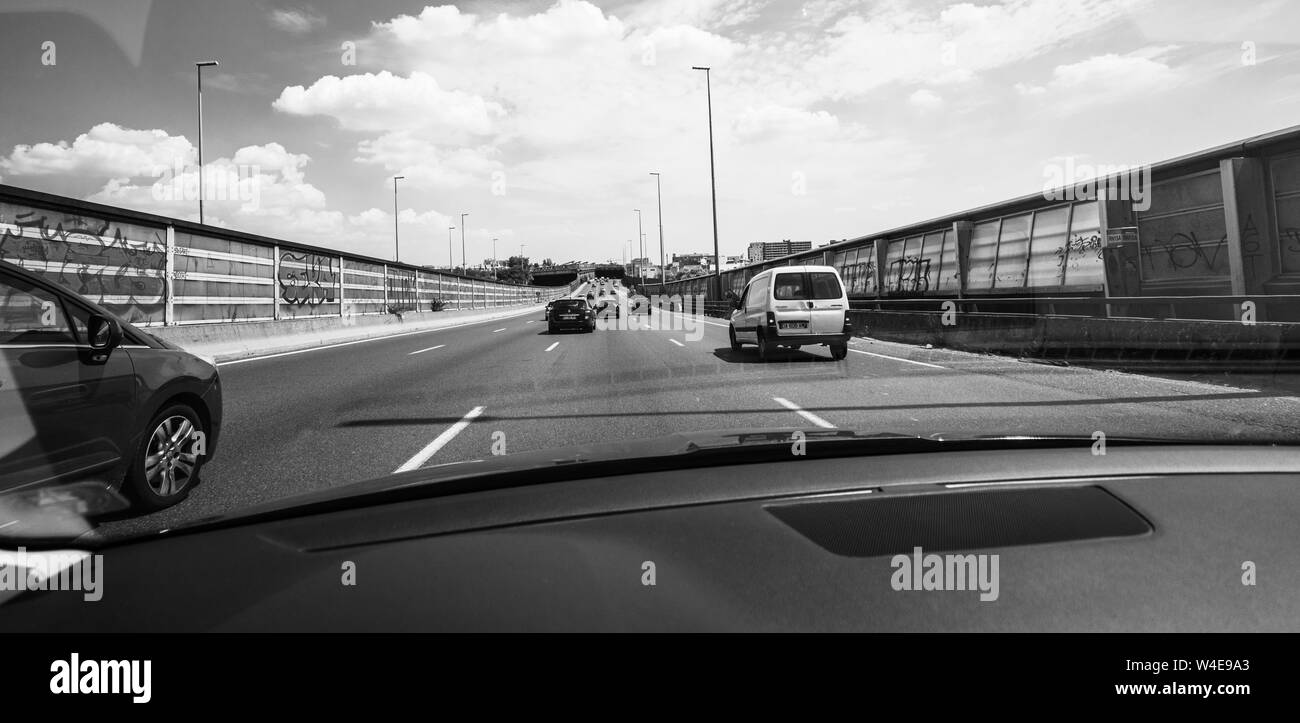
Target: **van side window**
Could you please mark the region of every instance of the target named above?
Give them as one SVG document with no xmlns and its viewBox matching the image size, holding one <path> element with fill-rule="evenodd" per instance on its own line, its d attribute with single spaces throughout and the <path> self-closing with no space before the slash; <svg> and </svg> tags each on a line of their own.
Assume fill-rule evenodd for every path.
<svg viewBox="0 0 1300 723">
<path fill-rule="evenodd" d="M 768 284 L 770 277 L 760 277 L 753 282 L 747 294 L 746 309 L 752 311 L 761 311 L 765 305 L 768 288 Z"/>
</svg>

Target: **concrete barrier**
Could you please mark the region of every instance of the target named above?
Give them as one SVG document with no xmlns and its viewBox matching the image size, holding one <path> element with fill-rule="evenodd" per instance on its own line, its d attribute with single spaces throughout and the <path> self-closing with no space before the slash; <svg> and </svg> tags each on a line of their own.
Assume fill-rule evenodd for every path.
<svg viewBox="0 0 1300 723">
<path fill-rule="evenodd" d="M 1073 360 L 1139 359 L 1300 360 L 1300 325 L 1261 322 L 1250 325 L 1229 321 L 1118 319 L 1022 314 L 959 313 L 953 326 L 944 326 L 942 312 L 854 310 L 850 312 L 856 333 L 878 339 L 913 344 L 1026 357 L 1043 357 Z"/>
<path fill-rule="evenodd" d="M 534 311 L 540 320 L 544 304 L 524 305 L 489 309 L 428 312 L 405 312 L 401 316 L 393 314 L 335 317 L 322 317 L 260 322 L 199 324 L 148 328 L 149 333 L 194 353 L 222 362 L 251 357 L 414 332 L 431 330 L 514 316 L 522 316 Z"/>
</svg>

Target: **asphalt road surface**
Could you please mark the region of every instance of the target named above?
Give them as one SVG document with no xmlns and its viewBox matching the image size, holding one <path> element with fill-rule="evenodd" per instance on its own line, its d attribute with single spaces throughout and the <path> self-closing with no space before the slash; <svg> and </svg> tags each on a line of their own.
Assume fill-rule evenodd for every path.
<svg viewBox="0 0 1300 723">
<path fill-rule="evenodd" d="M 1300 435 L 1300 399 L 1292 388 L 1243 384 L 1233 386 L 1110 371 L 1029 363 L 1005 358 L 855 339 L 847 360 L 832 361 L 825 346 L 778 352 L 777 362 L 760 363 L 753 347 L 730 351 L 725 320 L 708 319 L 694 332 L 684 329 L 679 315 L 652 313 L 650 329 L 548 334 L 539 306 L 502 320 L 223 364 L 225 419 L 218 455 L 203 469 L 203 481 L 185 502 L 153 515 L 110 523 L 102 531 L 112 536 L 137 534 L 287 496 L 387 475 L 399 469 L 482 458 L 503 442 L 506 453 L 705 429 L 812 426 L 906 433 L 1090 434 L 1262 439 L 1293 441 Z"/>
</svg>

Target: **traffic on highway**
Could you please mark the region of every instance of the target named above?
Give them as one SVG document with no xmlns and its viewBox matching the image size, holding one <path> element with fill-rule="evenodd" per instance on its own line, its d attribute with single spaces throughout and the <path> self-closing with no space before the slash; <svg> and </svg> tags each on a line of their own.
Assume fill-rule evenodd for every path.
<svg viewBox="0 0 1300 723">
<path fill-rule="evenodd" d="M 1300 320 L 1300 129 L 1279 85 L 1298 77 L 1292 51 L 1236 47 L 1299 18 L 1279 5 L 1244 14 L 1208 3 L 941 3 L 585 2 L 430 5 L 391 3 L 146 3 L 130 21 L 108 21 L 95 3 L 70 3 L 73 26 L 40 9 L 0 10 L 0 96 L 42 99 L 0 109 L 0 632 L 726 631 L 731 632 L 1270 632 L 1300 630 Z M 15 48 L 47 35 L 57 52 Z M 1200 104 L 1251 109 L 1233 120 Z"/>
</svg>

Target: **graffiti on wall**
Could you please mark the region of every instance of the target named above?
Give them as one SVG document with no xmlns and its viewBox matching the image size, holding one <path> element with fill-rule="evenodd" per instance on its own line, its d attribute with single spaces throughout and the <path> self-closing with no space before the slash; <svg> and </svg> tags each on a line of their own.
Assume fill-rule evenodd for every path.
<svg viewBox="0 0 1300 723">
<path fill-rule="evenodd" d="M 132 323 L 161 322 L 167 296 L 165 231 L 120 225 L 107 220 L 82 216 L 58 215 L 45 211 L 0 205 L 0 259 L 31 270 L 111 310 Z"/>
<path fill-rule="evenodd" d="M 395 313 L 414 310 L 418 307 L 418 293 L 415 274 L 403 274 L 390 270 L 387 280 L 387 295 L 389 310 Z"/>
<path fill-rule="evenodd" d="M 1201 237 L 1194 229 L 1183 232 L 1177 232 L 1164 239 L 1156 238 L 1149 243 L 1143 243 L 1140 252 L 1144 271 L 1154 276 L 1172 276 L 1227 275 L 1227 239 L 1226 234 L 1216 239 Z"/>
<path fill-rule="evenodd" d="M 1280 228 L 1280 244 L 1283 250 L 1283 271 L 1289 271 L 1300 270 L 1300 228 L 1294 227 Z"/>
<path fill-rule="evenodd" d="M 337 297 L 339 277 L 338 258 L 305 253 L 300 254 L 286 251 L 281 254 L 278 281 L 281 302 L 297 306 L 317 307 L 322 304 L 337 302 Z"/>
<path fill-rule="evenodd" d="M 891 291 L 906 293 L 916 293 L 928 291 L 930 287 L 930 272 L 931 258 L 912 255 L 895 260 L 890 263 L 889 275 Z"/>
<path fill-rule="evenodd" d="M 1096 259 L 1096 263 L 1102 262 L 1103 244 L 1101 234 L 1098 232 L 1090 234 L 1078 234 L 1071 238 L 1063 245 L 1056 249 L 1058 283 L 1064 285 L 1067 280 L 1067 272 L 1071 273 L 1082 271 L 1084 261 Z"/>
</svg>

